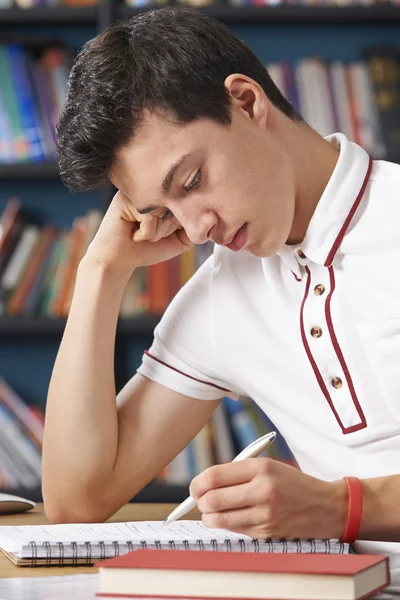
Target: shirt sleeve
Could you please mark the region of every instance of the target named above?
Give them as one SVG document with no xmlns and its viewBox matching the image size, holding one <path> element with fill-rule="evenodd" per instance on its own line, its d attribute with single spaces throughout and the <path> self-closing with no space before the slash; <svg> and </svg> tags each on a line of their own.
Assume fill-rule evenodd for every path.
<svg viewBox="0 0 400 600">
<path fill-rule="evenodd" d="M 154 332 L 154 340 L 149 350 L 145 352 L 138 373 L 167 387 L 178 392 L 197 399 L 212 400 L 227 396 L 237 401 L 241 393 L 239 390 L 233 390 L 229 381 L 224 378 L 217 352 L 214 332 L 215 325 L 212 307 L 215 300 L 213 296 L 213 277 L 215 256 L 211 255 L 201 266 L 171 302 Z"/>
</svg>

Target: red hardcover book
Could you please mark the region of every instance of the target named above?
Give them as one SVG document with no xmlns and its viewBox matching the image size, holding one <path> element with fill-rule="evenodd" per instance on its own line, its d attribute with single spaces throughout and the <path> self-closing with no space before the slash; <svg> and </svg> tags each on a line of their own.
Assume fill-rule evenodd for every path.
<svg viewBox="0 0 400 600">
<path fill-rule="evenodd" d="M 360 600 L 367 597 L 389 585 L 390 579 L 388 558 L 383 556 L 346 554 L 256 553 L 228 552 L 202 552 L 178 550 L 139 550 L 99 563 L 100 589 L 98 596 L 184 598 L 225 598 L 284 600 Z"/>
<path fill-rule="evenodd" d="M 16 240 L 16 238 L 21 221 L 21 203 L 19 199 L 15 198 L 11 198 L 7 203 L 0 217 L 0 274 L 4 271 L 7 261 L 10 257 L 10 253 L 13 248 L 13 244 Z"/>
<path fill-rule="evenodd" d="M 45 259 L 50 246 L 55 238 L 56 232 L 52 225 L 45 225 L 42 230 L 37 244 L 35 247 L 33 254 L 18 284 L 9 301 L 7 308 L 7 312 L 13 316 L 20 314 L 24 303 L 33 285 L 41 265 Z"/>
</svg>

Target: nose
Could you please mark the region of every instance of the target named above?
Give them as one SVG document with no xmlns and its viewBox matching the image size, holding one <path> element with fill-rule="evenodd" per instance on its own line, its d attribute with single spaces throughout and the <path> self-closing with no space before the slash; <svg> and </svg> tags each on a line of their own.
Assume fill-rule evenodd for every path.
<svg viewBox="0 0 400 600">
<path fill-rule="evenodd" d="M 178 220 L 185 230 L 187 235 L 192 243 L 197 244 L 202 244 L 209 240 L 210 232 L 218 220 L 217 215 L 212 211 L 204 211 L 200 213 L 187 213 L 184 215 L 176 215 Z"/>
</svg>

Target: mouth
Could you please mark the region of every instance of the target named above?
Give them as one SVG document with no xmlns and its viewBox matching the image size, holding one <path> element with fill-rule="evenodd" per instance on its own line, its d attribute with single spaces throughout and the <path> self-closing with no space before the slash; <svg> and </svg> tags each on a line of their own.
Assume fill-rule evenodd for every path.
<svg viewBox="0 0 400 600">
<path fill-rule="evenodd" d="M 246 223 L 240 227 L 240 228 L 236 233 L 230 243 L 223 245 L 233 251 L 240 251 L 245 245 L 247 241 L 248 235 L 248 224 Z"/>
</svg>

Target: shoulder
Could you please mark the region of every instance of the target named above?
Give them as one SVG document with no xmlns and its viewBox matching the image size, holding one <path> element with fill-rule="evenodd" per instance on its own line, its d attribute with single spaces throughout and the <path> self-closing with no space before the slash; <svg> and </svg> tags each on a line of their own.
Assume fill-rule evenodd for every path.
<svg viewBox="0 0 400 600">
<path fill-rule="evenodd" d="M 370 209 L 374 215 L 382 219 L 390 217 L 393 218 L 400 217 L 400 165 L 398 164 L 382 160 L 378 160 L 373 162 L 369 189 L 367 193 L 367 198 Z"/>
<path fill-rule="evenodd" d="M 349 226 L 343 245 L 343 249 L 373 253 L 400 250 L 399 221 L 400 223 L 400 165 L 382 160 L 376 160 L 373 164 L 370 180 L 362 200 Z"/>
<path fill-rule="evenodd" d="M 391 186 L 395 182 L 400 182 L 400 166 L 399 164 L 383 160 L 373 160 L 373 166 L 371 174 L 371 183 Z M 398 192 L 398 190 L 393 190 L 393 192 Z"/>
<path fill-rule="evenodd" d="M 191 315 L 200 310 L 204 316 L 208 310 L 212 312 L 217 299 L 221 301 L 234 298 L 237 292 L 243 293 L 244 281 L 251 279 L 254 284 L 263 271 L 261 259 L 246 252 L 233 252 L 227 248 L 215 245 L 213 252 L 179 291 L 167 309 L 167 316 L 179 314 L 181 318 L 184 312 Z"/>
</svg>

